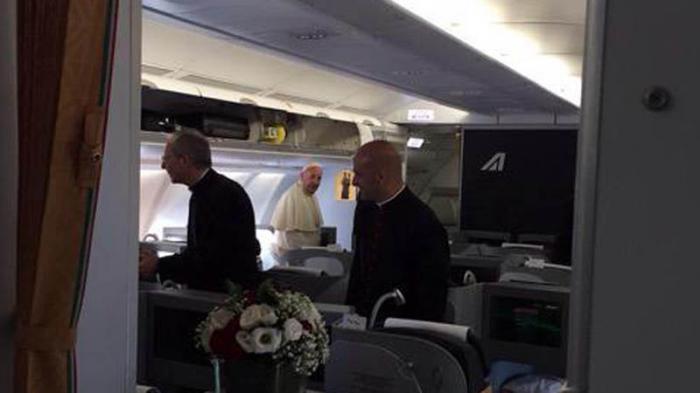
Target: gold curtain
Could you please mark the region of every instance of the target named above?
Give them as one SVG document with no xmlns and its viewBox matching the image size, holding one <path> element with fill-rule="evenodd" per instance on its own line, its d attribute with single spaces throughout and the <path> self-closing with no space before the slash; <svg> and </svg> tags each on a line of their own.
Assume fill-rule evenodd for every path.
<svg viewBox="0 0 700 393">
<path fill-rule="evenodd" d="M 74 353 L 77 325 L 83 295 L 101 165 L 116 21 L 117 0 L 17 0 L 18 28 L 19 141 L 20 156 L 18 210 L 18 324 L 16 332 L 15 375 L 15 393 L 75 392 L 75 368 Z"/>
</svg>

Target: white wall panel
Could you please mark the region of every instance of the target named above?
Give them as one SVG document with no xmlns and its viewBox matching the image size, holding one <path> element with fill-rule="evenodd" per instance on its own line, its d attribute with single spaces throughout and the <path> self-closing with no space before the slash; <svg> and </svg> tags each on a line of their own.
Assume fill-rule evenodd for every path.
<svg viewBox="0 0 700 393">
<path fill-rule="evenodd" d="M 623 392 L 682 392 L 697 389 L 697 355 L 700 351 L 700 313 L 696 312 L 700 289 L 697 282 L 700 271 L 697 248 L 700 190 L 698 169 L 700 165 L 700 133 L 697 128 L 697 113 L 700 59 L 696 38 L 700 32 L 696 19 L 700 6 L 694 2 L 671 0 L 662 4 L 649 0 L 637 0 L 633 6 L 622 0 L 591 1 L 594 18 L 588 26 L 594 29 L 589 36 L 586 91 L 580 151 L 574 266 L 577 276 L 574 287 L 579 314 L 575 316 L 574 354 L 582 357 L 571 359 L 577 387 L 592 393 Z M 643 104 L 643 92 L 652 86 L 664 86 L 672 95 L 672 105 L 664 111 L 650 111 Z M 580 288 L 591 289 L 588 293 L 579 292 Z"/>
<path fill-rule="evenodd" d="M 105 155 L 87 281 L 85 298 L 78 328 L 77 359 L 79 392 L 90 393 L 130 393 L 135 392 L 136 358 L 137 287 L 138 175 L 138 136 L 140 112 L 140 95 L 138 90 L 140 73 L 140 1 L 120 1 L 119 6 L 117 37 Z"/>
</svg>

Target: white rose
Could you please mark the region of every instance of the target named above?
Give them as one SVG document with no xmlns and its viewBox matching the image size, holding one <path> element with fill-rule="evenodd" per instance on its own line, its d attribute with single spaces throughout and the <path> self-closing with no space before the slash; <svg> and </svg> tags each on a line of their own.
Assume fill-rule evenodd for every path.
<svg viewBox="0 0 700 393">
<path fill-rule="evenodd" d="M 299 321 L 293 318 L 290 318 L 284 322 L 284 336 L 285 340 L 290 341 L 295 341 L 299 339 L 302 335 L 303 331 L 303 327 Z"/>
<path fill-rule="evenodd" d="M 234 316 L 232 312 L 223 308 L 219 308 L 210 314 L 210 318 L 209 325 L 214 329 L 212 330 L 217 330 L 225 328 Z"/>
<path fill-rule="evenodd" d="M 306 306 L 300 316 L 302 320 L 307 320 L 305 321 L 320 323 L 322 319 L 322 317 L 318 312 L 314 305 L 310 303 L 307 307 Z"/>
<path fill-rule="evenodd" d="M 244 329 L 250 329 L 262 324 L 271 325 L 277 322 L 277 317 L 273 309 L 269 305 L 252 305 L 246 308 L 241 315 L 240 322 L 240 326 Z"/>
<path fill-rule="evenodd" d="M 263 304 L 259 306 L 260 308 L 260 323 L 267 325 L 274 325 L 279 320 L 273 308 L 265 304 Z"/>
<path fill-rule="evenodd" d="M 316 322 L 322 322 L 322 316 L 318 311 L 315 306 L 311 305 L 311 312 L 312 320 Z"/>
<path fill-rule="evenodd" d="M 249 329 L 258 325 L 261 318 L 261 314 L 260 309 L 258 305 L 251 305 L 244 310 L 241 315 L 240 320 L 240 324 L 241 328 L 245 329 Z"/>
<path fill-rule="evenodd" d="M 251 334 L 255 353 L 259 354 L 272 353 L 279 349 L 282 339 L 282 334 L 280 330 L 273 328 L 266 328 L 260 327 L 253 330 Z"/>
<path fill-rule="evenodd" d="M 241 330 L 236 333 L 235 338 L 237 342 L 244 351 L 248 353 L 253 353 L 255 350 L 255 348 L 251 334 L 246 331 Z"/>
</svg>

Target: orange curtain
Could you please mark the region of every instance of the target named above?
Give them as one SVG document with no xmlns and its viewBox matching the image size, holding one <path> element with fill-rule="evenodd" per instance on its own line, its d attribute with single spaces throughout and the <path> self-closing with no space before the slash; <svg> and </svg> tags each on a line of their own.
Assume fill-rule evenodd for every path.
<svg viewBox="0 0 700 393">
<path fill-rule="evenodd" d="M 116 21 L 117 0 L 17 0 L 18 29 L 19 141 L 20 156 L 18 208 L 18 325 L 16 330 L 15 393 L 76 392 L 74 354 L 76 330 L 83 294 L 102 157 Z"/>
</svg>

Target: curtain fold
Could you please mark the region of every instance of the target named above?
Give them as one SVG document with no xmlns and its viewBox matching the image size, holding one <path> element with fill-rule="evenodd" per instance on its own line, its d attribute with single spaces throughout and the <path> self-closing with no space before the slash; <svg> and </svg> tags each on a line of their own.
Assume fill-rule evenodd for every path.
<svg viewBox="0 0 700 393">
<path fill-rule="evenodd" d="M 74 354 L 77 324 L 84 290 L 102 157 L 111 74 L 116 21 L 117 0 L 17 0 L 18 24 L 19 147 L 20 153 L 18 208 L 18 240 L 17 317 L 15 364 L 15 393 L 76 392 Z"/>
</svg>

